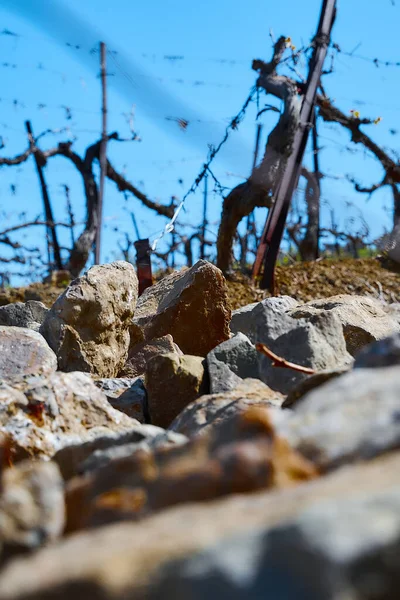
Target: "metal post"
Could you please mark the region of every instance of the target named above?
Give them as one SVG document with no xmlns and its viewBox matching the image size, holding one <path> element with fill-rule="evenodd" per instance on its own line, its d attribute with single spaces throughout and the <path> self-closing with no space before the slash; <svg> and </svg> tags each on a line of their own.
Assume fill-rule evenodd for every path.
<svg viewBox="0 0 400 600">
<path fill-rule="evenodd" d="M 205 240 L 207 224 L 207 214 L 208 192 L 208 173 L 206 172 L 204 176 L 204 182 L 203 205 L 203 220 L 201 237 L 200 254 L 200 258 L 204 260 L 205 258 Z"/>
<path fill-rule="evenodd" d="M 46 223 L 49 263 L 49 269 L 52 270 L 52 265 L 56 267 L 57 270 L 62 270 L 63 268 L 61 257 L 60 247 L 58 242 L 55 224 L 47 187 L 43 171 L 43 164 L 39 156 L 38 149 L 34 141 L 33 133 L 31 123 L 28 119 L 25 123 L 25 125 L 28 135 L 29 142 L 34 145 L 34 149 L 33 154 L 41 188 Z M 51 253 L 50 246 L 50 240 L 51 238 L 53 252 Z M 53 255 L 53 259 L 52 260 L 51 254 Z"/>
<path fill-rule="evenodd" d="M 101 246 L 102 219 L 103 215 L 104 189 L 106 170 L 107 131 L 107 99 L 106 76 L 106 44 L 101 41 L 100 46 L 101 76 L 102 98 L 102 138 L 100 146 L 99 158 L 100 166 L 100 177 L 97 214 L 98 218 L 95 246 L 95 264 L 100 264 Z"/>
<path fill-rule="evenodd" d="M 330 35 L 336 12 L 336 0 L 324 0 L 322 7 L 317 33 L 314 39 L 314 52 L 311 62 L 300 115 L 300 125 L 295 136 L 292 153 L 287 164 L 281 180 L 277 185 L 276 193 L 274 195 L 275 201 L 269 212 L 262 238 L 257 254 L 253 269 L 253 279 L 259 275 L 263 263 L 264 271 L 260 287 L 274 291 L 274 276 L 275 266 L 291 200 L 293 193 L 297 186 L 302 162 L 308 138 L 309 126 L 312 121 L 316 94 L 320 79 L 322 69 L 330 39 Z"/>
</svg>

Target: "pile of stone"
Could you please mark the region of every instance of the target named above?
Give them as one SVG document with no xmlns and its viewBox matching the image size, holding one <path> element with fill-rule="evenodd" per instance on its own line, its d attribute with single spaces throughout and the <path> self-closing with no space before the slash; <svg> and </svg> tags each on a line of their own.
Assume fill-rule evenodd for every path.
<svg viewBox="0 0 400 600">
<path fill-rule="evenodd" d="M 95 267 L 69 285 L 50 309 L 35 300 L 0 307 L 0 592 L 1 600 L 61 600 L 86 598 L 91 600 L 263 598 L 293 600 L 381 600 L 398 597 L 400 561 L 400 307 L 371 298 L 342 295 L 302 304 L 289 297 L 272 297 L 230 313 L 225 278 L 212 264 L 200 260 L 194 267 L 171 274 L 139 296 L 134 267 L 124 261 Z M 255 348 L 260 343 L 283 360 L 277 362 Z"/>
</svg>

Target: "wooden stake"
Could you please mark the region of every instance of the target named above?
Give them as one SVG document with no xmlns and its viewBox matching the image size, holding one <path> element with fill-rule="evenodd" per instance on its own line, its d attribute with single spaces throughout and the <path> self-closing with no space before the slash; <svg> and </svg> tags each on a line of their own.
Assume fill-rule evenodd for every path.
<svg viewBox="0 0 400 600">
<path fill-rule="evenodd" d="M 107 99 L 106 76 L 106 44 L 102 41 L 100 44 L 100 57 L 102 96 L 102 138 L 100 146 L 99 163 L 100 161 L 100 179 L 98 201 L 98 208 L 97 212 L 98 218 L 95 246 L 95 264 L 100 264 L 101 248 L 101 239 L 104 197 L 104 189 L 107 161 L 106 155 L 107 147 Z"/>
</svg>

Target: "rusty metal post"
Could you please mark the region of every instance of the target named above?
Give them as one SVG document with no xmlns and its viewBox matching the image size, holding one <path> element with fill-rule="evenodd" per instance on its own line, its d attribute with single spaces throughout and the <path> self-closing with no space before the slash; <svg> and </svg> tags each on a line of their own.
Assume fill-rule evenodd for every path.
<svg viewBox="0 0 400 600">
<path fill-rule="evenodd" d="M 264 272 L 259 286 L 263 289 L 269 289 L 274 293 L 274 278 L 275 266 L 293 193 L 297 186 L 305 149 L 307 143 L 310 124 L 312 124 L 316 94 L 320 79 L 323 65 L 326 55 L 336 11 L 336 0 L 324 0 L 322 7 L 317 33 L 314 39 L 314 52 L 310 65 L 300 116 L 300 124 L 295 136 L 292 153 L 287 164 L 281 180 L 277 185 L 274 204 L 269 212 L 253 268 L 253 280 L 259 275 L 262 266 L 264 263 Z"/>
<path fill-rule="evenodd" d="M 138 281 L 139 281 L 139 297 L 144 291 L 144 290 L 153 285 L 151 258 L 151 247 L 148 238 L 137 240 L 134 244 L 136 251 L 137 257 L 136 257 Z"/>
</svg>

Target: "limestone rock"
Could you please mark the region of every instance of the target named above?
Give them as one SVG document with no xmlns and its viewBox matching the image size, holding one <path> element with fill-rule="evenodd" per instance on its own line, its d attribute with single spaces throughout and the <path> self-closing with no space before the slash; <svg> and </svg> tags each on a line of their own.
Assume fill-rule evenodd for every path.
<svg viewBox="0 0 400 600">
<path fill-rule="evenodd" d="M 208 383 L 205 378 L 204 361 L 201 357 L 186 355 L 180 356 L 175 353 L 155 355 L 149 362 L 147 366 L 145 385 L 147 390 L 149 412 L 151 423 L 161 427 L 168 427 L 173 420 L 188 404 L 208 390 Z"/>
<path fill-rule="evenodd" d="M 93 600 L 130 600 L 135 598 L 191 600 L 199 589 L 200 598 L 260 599 L 311 600 L 342 599 L 373 600 L 368 590 L 375 591 L 374 600 L 387 600 L 398 596 L 398 574 L 400 567 L 398 545 L 398 524 L 400 512 L 398 486 L 398 474 L 400 470 L 400 454 L 396 452 L 371 463 L 350 466 L 304 485 L 282 490 L 270 490 L 249 494 L 233 495 L 204 503 L 180 505 L 136 523 L 125 522 L 73 535 L 54 546 L 40 550 L 31 557 L 18 558 L 4 568 L 0 577 L 0 597 L 4 600 L 68 600 L 81 597 Z M 343 585 L 349 580 L 356 589 L 355 595 L 339 595 L 315 586 Z M 190 570 L 180 562 L 197 561 Z M 259 544 L 252 544 L 255 535 L 261 536 Z M 210 563 L 207 554 L 213 552 L 214 560 Z M 194 584 L 188 588 L 188 576 Z"/>
<path fill-rule="evenodd" d="M 135 330 L 130 337 L 136 341 L 137 337 L 137 328 L 141 329 L 145 340 L 150 340 L 170 334 L 183 353 L 200 356 L 204 356 L 217 345 L 230 337 L 229 324 L 231 313 L 228 302 L 226 282 L 220 270 L 206 261 L 200 260 L 191 268 L 172 273 L 153 286 L 146 289 L 138 301 L 133 326 Z"/>
<path fill-rule="evenodd" d="M 212 350 L 207 356 L 207 366 L 210 379 L 210 393 L 217 393 L 234 389 L 243 379 L 250 378 L 258 378 L 258 354 L 254 346 L 246 335 L 240 332 L 235 335 Z"/>
<path fill-rule="evenodd" d="M 400 325 L 391 315 L 386 312 L 382 303 L 375 299 L 366 297 L 346 295 L 338 295 L 330 298 L 313 301 L 290 311 L 291 316 L 299 318 L 306 318 L 324 312 L 330 312 L 336 314 L 342 323 L 344 336 L 346 341 L 347 349 L 353 356 L 366 345 L 400 331 Z"/>
<path fill-rule="evenodd" d="M 356 356 L 354 368 L 371 368 L 400 365 L 400 333 L 396 333 L 389 337 L 371 344 L 362 349 Z"/>
<path fill-rule="evenodd" d="M 57 358 L 43 337 L 35 331 L 26 328 L 10 326 L 0 326 L 0 378 L 5 381 L 12 381 L 15 377 L 35 375 L 48 375 L 57 370 Z"/>
<path fill-rule="evenodd" d="M 45 317 L 48 310 L 42 302 L 33 301 L 19 302 L 2 306 L 0 308 L 0 325 L 5 326 L 9 326 L 22 327 L 38 331 Z"/>
<path fill-rule="evenodd" d="M 183 435 L 166 431 L 161 428 L 151 425 L 132 425 L 129 430 L 117 431 L 104 431 L 102 435 L 83 443 L 77 442 L 64 447 L 56 453 L 53 459 L 58 465 L 64 479 L 67 480 L 88 470 L 92 470 L 109 463 L 112 459 L 132 455 L 137 449 L 151 449 L 159 447 L 185 443 L 188 439 Z"/>
<path fill-rule="evenodd" d="M 146 342 L 144 341 L 130 347 L 127 361 L 123 369 L 122 373 L 132 378 L 142 375 L 146 372 L 146 366 L 149 360 L 154 356 L 159 354 L 174 353 L 181 355 L 183 355 L 179 348 L 174 342 L 172 336 L 168 334 L 168 335 Z"/>
<path fill-rule="evenodd" d="M 111 406 L 142 423 L 149 421 L 147 401 L 147 393 L 144 385 L 144 381 L 142 377 L 136 377 L 134 378 L 102 378 L 94 380 L 95 385 L 104 392 Z"/>
<path fill-rule="evenodd" d="M 29 377 L 13 381 L 12 386 L 0 380 L 0 431 L 11 438 L 14 462 L 28 456 L 45 458 L 51 457 L 61 448 L 68 445 L 92 440 L 98 437 L 128 430 L 140 423 L 111 407 L 103 393 L 95 386 L 91 378 L 83 373 L 63 373 L 57 372 L 45 377 Z"/>
<path fill-rule="evenodd" d="M 289 440 L 290 444 L 315 463 L 320 469 L 327 470 L 355 461 L 368 460 L 399 447 L 400 443 L 399 417 L 400 413 L 400 366 L 370 369 L 356 369 L 319 387 L 308 394 L 296 405 L 290 416 L 278 424 L 278 431 Z"/>
<path fill-rule="evenodd" d="M 340 320 L 338 316 L 328 311 L 323 311 L 307 319 L 294 318 L 286 312 L 282 312 L 276 298 L 271 298 L 259 303 L 253 310 L 253 316 L 257 341 L 264 344 L 277 355 L 289 361 L 318 371 L 327 370 L 335 370 L 351 364 L 353 360 L 347 351 Z M 258 357 L 260 378 L 271 388 L 287 393 L 308 376 L 293 370 L 273 367 L 271 359 L 259 353 Z"/>
<path fill-rule="evenodd" d="M 190 438 L 200 435 L 208 435 L 211 430 L 216 430 L 230 420 L 247 411 L 252 407 L 276 409 L 281 405 L 284 399 L 283 395 L 269 388 L 259 380 L 246 379 L 233 390 L 210 395 L 204 395 L 187 406 L 174 420 L 168 430 L 181 433 Z"/>
<path fill-rule="evenodd" d="M 226 425 L 223 431 L 213 432 L 208 436 L 196 438 L 184 445 L 170 448 L 156 448 L 153 452 L 137 451 L 130 456 L 112 460 L 105 466 L 69 482 L 66 489 L 67 531 L 71 532 L 89 526 L 97 526 L 117 520 L 138 519 L 172 505 L 196 501 L 204 501 L 234 493 L 245 493 L 264 488 L 285 487 L 316 477 L 316 470 L 304 459 L 290 448 L 286 441 L 276 436 L 267 410 L 252 408 L 243 414 L 239 414 Z"/>
<path fill-rule="evenodd" d="M 32 550 L 48 542 L 53 541 L 62 535 L 65 518 L 63 482 L 57 466 L 51 462 L 41 462 L 24 461 L 14 467 L 4 470 L 1 476 L 0 509 L 0 547 L 3 546 L 3 559 L 17 552 Z"/>
<path fill-rule="evenodd" d="M 138 284 L 135 270 L 130 263 L 120 261 L 93 267 L 83 276 L 74 280 L 57 300 L 47 315 L 40 331 L 57 354 L 60 371 L 83 371 L 92 373 L 100 377 L 116 377 L 126 361 L 129 344 L 129 326 L 133 316 L 137 298 Z"/>
</svg>

